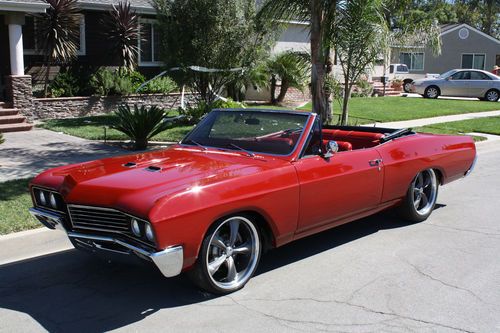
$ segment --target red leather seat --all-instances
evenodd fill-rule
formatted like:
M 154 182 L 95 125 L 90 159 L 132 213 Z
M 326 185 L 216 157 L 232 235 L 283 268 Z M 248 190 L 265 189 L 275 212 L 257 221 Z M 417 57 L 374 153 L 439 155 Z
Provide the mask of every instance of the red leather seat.
M 381 138 L 385 135 L 381 133 L 354 131 L 343 130 L 337 129 L 324 129 L 322 133 L 323 134 L 323 138 L 328 140 L 343 141 L 351 143 L 353 149 L 358 149 L 372 147 L 378 145 Z

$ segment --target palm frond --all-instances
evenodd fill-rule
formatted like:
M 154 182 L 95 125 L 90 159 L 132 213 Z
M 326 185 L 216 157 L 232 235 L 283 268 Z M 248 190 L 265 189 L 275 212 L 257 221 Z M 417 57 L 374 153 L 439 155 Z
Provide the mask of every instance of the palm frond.
M 113 5 L 112 9 L 103 21 L 104 28 L 104 35 L 110 43 L 110 47 L 119 57 L 122 66 L 132 70 L 134 69 L 137 63 L 137 58 L 139 50 L 137 43 L 139 36 L 138 16 L 134 10 L 132 10 L 129 2 L 121 2 L 117 5 Z

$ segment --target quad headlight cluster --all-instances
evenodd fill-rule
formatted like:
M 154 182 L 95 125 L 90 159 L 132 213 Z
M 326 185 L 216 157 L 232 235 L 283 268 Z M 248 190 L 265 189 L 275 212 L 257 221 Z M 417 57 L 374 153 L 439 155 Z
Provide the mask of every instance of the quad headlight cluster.
M 34 188 L 33 193 L 36 204 L 41 207 L 59 211 L 65 211 L 65 204 L 60 194 L 50 191 L 38 188 Z
M 149 242 L 154 242 L 155 240 L 154 233 L 150 223 L 147 222 L 136 218 L 132 218 L 131 221 L 131 228 L 132 234 L 136 237 L 144 239 L 148 241 Z

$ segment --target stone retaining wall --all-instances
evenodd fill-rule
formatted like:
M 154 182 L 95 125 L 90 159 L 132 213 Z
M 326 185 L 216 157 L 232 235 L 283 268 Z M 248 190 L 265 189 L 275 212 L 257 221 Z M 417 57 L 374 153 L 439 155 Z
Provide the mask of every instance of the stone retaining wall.
M 115 111 L 118 105 L 123 104 L 127 104 L 131 106 L 135 104 L 151 106 L 154 105 L 167 109 L 171 109 L 178 108 L 181 104 L 181 93 L 172 93 L 170 94 L 142 94 L 123 96 L 107 96 L 103 97 L 99 96 L 81 97 L 47 98 L 33 98 L 33 107 L 29 110 L 22 110 L 23 114 L 32 120 L 77 117 L 107 113 Z M 184 94 L 186 106 L 193 101 L 193 94 Z

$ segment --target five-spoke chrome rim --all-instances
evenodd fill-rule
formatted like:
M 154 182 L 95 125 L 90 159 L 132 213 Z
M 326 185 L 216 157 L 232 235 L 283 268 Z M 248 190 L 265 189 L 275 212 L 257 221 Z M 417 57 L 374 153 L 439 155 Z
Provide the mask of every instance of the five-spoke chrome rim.
M 239 216 L 235 216 L 224 221 L 216 230 L 211 237 L 206 258 L 206 265 L 209 277 L 215 285 L 222 289 L 235 289 L 246 283 L 254 271 L 258 261 L 260 246 L 258 233 L 254 225 L 247 218 Z
M 416 211 L 419 215 L 424 215 L 428 214 L 433 207 L 435 203 L 437 195 L 437 178 L 434 171 L 432 169 L 428 169 L 421 172 L 415 177 L 412 183 L 413 199 L 413 204 Z
M 428 88 L 427 92 L 427 96 L 431 98 L 434 98 L 438 96 L 438 92 L 437 88 L 431 87 L 429 88 Z
M 491 91 L 487 93 L 486 99 L 489 101 L 497 101 L 499 99 L 499 95 L 497 91 Z

